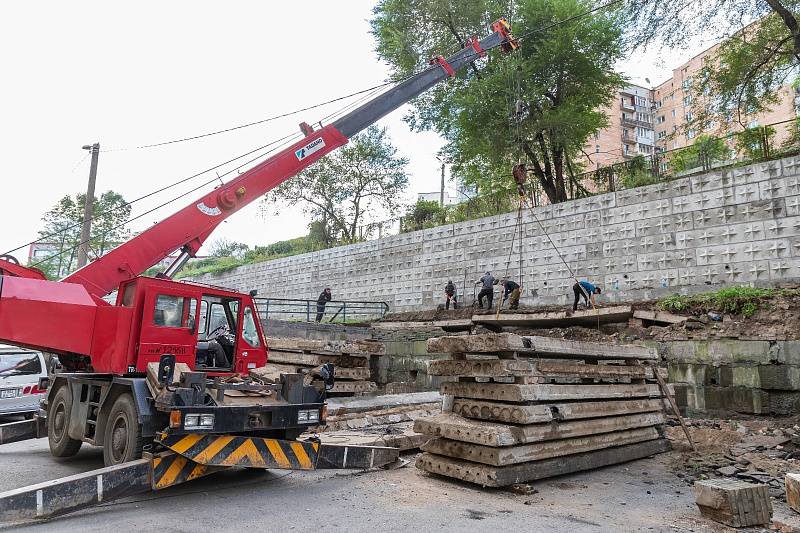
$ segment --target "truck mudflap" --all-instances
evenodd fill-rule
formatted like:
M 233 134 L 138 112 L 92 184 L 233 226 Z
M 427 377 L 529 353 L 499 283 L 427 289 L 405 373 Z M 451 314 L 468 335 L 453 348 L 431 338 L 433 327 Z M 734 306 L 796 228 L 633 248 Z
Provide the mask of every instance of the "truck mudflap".
M 7 524 L 21 521 L 51 518 L 136 494 L 164 489 L 231 467 L 199 463 L 169 449 L 156 454 L 147 454 L 141 459 L 0 493 L 0 524 Z M 316 445 L 315 465 L 319 468 L 337 468 L 360 469 L 383 467 L 399 459 L 399 450 L 394 448 L 321 444 L 316 441 L 281 441 L 282 444 L 300 443 L 304 451 L 311 445 Z

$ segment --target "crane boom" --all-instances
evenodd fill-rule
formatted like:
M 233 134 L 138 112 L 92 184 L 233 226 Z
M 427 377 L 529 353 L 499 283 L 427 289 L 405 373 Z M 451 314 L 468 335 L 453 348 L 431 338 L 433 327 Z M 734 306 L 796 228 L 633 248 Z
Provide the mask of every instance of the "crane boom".
M 157 224 L 142 232 L 105 255 L 66 277 L 61 281 L 83 285 L 92 296 L 101 297 L 116 289 L 120 283 L 141 274 L 176 250 L 181 249 L 181 255 L 174 265 L 167 270 L 167 276 L 172 276 L 189 257 L 193 257 L 214 229 L 228 217 L 347 142 L 352 137 L 392 111 L 398 108 L 485 54 L 485 50 L 500 47 L 509 49 L 516 48 L 508 23 L 502 19 L 493 24 L 493 33 L 480 40 L 473 38 L 468 45 L 447 59 L 440 56 L 431 61 L 431 67 L 403 81 L 332 123 L 316 131 L 306 126 L 304 138 L 200 198 Z

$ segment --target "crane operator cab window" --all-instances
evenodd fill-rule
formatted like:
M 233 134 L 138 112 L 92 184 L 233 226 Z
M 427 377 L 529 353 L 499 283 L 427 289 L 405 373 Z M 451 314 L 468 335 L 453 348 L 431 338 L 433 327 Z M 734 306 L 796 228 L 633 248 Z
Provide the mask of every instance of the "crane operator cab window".
M 200 307 L 198 326 L 198 339 L 196 357 L 196 369 L 209 369 L 230 370 L 233 365 L 235 350 L 239 301 L 235 299 L 209 295 L 203 295 Z

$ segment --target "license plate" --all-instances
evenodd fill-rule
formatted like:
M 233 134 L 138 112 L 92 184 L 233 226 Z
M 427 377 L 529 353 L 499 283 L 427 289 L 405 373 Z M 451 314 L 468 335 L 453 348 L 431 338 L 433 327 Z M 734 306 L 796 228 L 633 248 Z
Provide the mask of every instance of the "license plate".
M 18 393 L 18 389 L 3 389 L 5 390 L 0 390 L 0 399 L 15 398 L 17 397 Z

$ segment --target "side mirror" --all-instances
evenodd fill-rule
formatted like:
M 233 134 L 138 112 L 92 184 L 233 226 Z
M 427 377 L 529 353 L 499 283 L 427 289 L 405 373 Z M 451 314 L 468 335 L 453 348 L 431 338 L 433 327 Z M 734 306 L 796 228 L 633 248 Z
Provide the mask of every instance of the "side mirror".
M 254 289 L 249 291 L 249 295 L 253 298 L 257 297 L 258 291 Z

